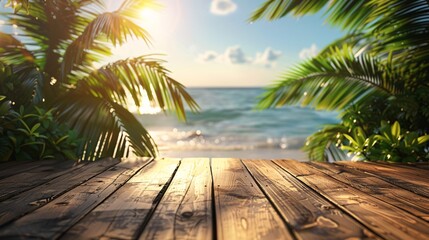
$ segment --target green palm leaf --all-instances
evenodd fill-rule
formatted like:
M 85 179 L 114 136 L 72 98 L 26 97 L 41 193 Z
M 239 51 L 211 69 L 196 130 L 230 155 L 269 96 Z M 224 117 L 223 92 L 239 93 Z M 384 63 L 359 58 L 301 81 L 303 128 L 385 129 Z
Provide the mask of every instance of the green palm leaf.
M 268 0 L 258 9 L 251 15 L 250 21 L 254 21 L 265 17 L 270 20 L 278 19 L 283 17 L 290 13 L 297 16 L 302 15 L 308 13 L 313 13 L 318 11 L 330 1 L 326 0 L 314 1 L 308 0 Z
M 137 58 L 122 60 L 104 66 L 93 72 L 87 77 L 80 81 L 77 87 L 80 91 L 91 92 L 100 97 L 123 104 L 128 104 L 128 96 L 130 96 L 136 106 L 140 106 L 142 101 L 147 100 L 142 96 L 147 96 L 150 102 L 157 105 L 162 109 L 175 111 L 180 119 L 186 119 L 185 103 L 194 111 L 198 111 L 198 106 L 186 91 L 184 86 L 170 77 L 169 76 L 169 71 L 162 66 L 162 62 L 149 56 L 142 56 Z
M 344 126 L 340 125 L 326 125 L 323 129 L 313 134 L 307 138 L 307 142 L 303 149 L 307 151 L 309 156 L 310 160 L 319 161 L 335 161 L 348 159 L 346 155 L 339 147 L 342 142 L 343 134 L 348 134 L 348 128 Z
M 23 43 L 14 37 L 12 35 L 0 32 L 0 61 L 7 64 L 21 64 L 25 62 L 35 62 L 35 58 L 31 52 L 27 49 Z
M 131 38 L 139 38 L 149 42 L 149 35 L 145 30 L 117 12 L 111 12 L 101 14 L 90 23 L 89 23 L 82 34 L 77 38 L 67 47 L 62 64 L 62 77 L 64 78 L 74 69 L 76 65 L 80 65 L 87 50 L 92 48 L 96 43 L 97 37 L 98 39 L 102 33 L 114 46 L 121 45 Z
M 371 45 L 374 52 L 386 54 L 393 51 L 399 55 L 395 57 L 418 59 L 424 60 L 427 53 L 429 23 L 429 3 L 425 0 L 380 0 L 362 1 L 358 0 L 338 1 L 332 1 L 324 0 L 320 1 L 310 0 L 268 0 L 260 8 L 255 11 L 249 20 L 253 21 L 265 18 L 272 20 L 280 19 L 288 15 L 302 16 L 320 11 L 324 11 L 329 23 L 336 25 L 353 33 L 365 34 L 365 44 Z
M 346 29 L 355 29 L 361 27 L 364 22 L 372 18 L 373 6 L 366 1 L 352 0 L 347 1 L 311 0 L 270 0 L 265 2 L 262 6 L 253 13 L 249 20 L 253 21 L 265 18 L 269 20 L 274 20 L 282 18 L 289 14 L 296 16 L 302 16 L 308 14 L 312 14 L 322 10 L 323 8 L 329 15 L 328 20 L 330 23 L 339 25 Z
M 42 72 L 38 71 L 34 64 L 28 63 L 19 65 L 6 66 L 8 69 L 8 73 L 3 76 L 5 77 L 0 77 L 0 95 L 4 95 L 10 101 L 14 103 L 13 106 L 26 106 L 30 104 L 39 104 L 43 102 L 44 96 L 44 92 L 46 84 L 45 77 Z
M 56 106 L 58 109 L 59 119 L 73 127 L 84 139 L 82 150 L 84 160 L 94 160 L 103 157 L 111 156 L 116 157 L 128 156 L 131 150 L 139 156 L 156 156 L 156 146 L 151 137 L 138 120 L 122 106 L 107 99 L 96 97 L 77 91 L 72 91 L 60 99 Z
M 336 110 L 342 109 L 353 103 L 367 99 L 375 94 L 388 96 L 398 93 L 401 89 L 390 75 L 385 72 L 386 67 L 374 58 L 364 53 L 354 57 L 353 49 L 345 45 L 342 49 L 338 48 L 332 48 L 329 54 L 322 55 L 307 61 L 297 66 L 285 74 L 282 79 L 275 85 L 267 89 L 267 91 L 262 97 L 259 104 L 259 108 L 278 107 L 288 104 L 294 104 L 298 103 L 304 106 L 311 106 L 317 109 Z

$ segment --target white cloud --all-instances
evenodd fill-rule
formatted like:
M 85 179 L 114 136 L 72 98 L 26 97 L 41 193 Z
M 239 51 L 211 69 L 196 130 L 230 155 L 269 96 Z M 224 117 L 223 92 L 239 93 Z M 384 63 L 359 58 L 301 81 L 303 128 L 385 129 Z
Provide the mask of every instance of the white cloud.
M 201 62 L 209 62 L 214 61 L 218 58 L 219 54 L 213 51 L 207 51 L 202 54 L 201 53 L 198 57 L 198 60 Z
M 232 46 L 227 48 L 222 56 L 222 60 L 228 63 L 235 64 L 242 64 L 251 62 L 251 59 L 246 57 L 244 52 L 243 51 L 240 46 L 236 45 L 238 46 Z
M 272 48 L 268 47 L 261 53 L 258 52 L 256 55 L 254 63 L 259 64 L 261 64 L 267 67 L 270 67 L 275 64 L 276 60 L 280 58 L 282 56 L 282 52 L 281 51 L 273 50 Z
M 211 13 L 215 14 L 216 15 L 227 15 L 233 12 L 237 9 L 237 5 L 231 0 L 212 0 L 210 9 Z
M 282 52 L 277 50 L 273 50 L 272 48 L 268 47 L 262 52 L 257 52 L 255 58 L 248 57 L 239 45 L 234 45 L 236 46 L 231 46 L 227 48 L 223 53 L 218 53 L 214 51 L 207 51 L 201 54 L 197 57 L 197 61 L 202 62 L 215 62 L 233 64 L 254 64 L 263 65 L 267 67 L 271 67 L 275 65 L 276 61 L 282 56 Z
M 305 59 L 314 57 L 318 54 L 318 50 L 316 44 L 313 43 L 311 46 L 312 47 L 302 49 L 299 54 L 300 59 Z

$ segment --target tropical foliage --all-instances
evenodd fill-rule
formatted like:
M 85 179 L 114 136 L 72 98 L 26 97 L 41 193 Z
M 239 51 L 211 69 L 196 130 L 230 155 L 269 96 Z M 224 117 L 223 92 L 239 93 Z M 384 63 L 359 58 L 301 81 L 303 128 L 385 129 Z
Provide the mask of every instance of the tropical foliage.
M 355 153 L 354 159 L 358 160 L 362 159 L 365 160 L 379 160 L 399 162 L 403 161 L 406 162 L 411 162 L 425 158 L 425 153 L 420 150 L 423 144 L 429 141 L 429 135 L 419 136 L 417 132 L 411 132 L 402 130 L 399 123 L 397 121 L 391 125 L 383 122 L 379 134 L 374 134 L 367 137 L 365 131 L 360 127 L 354 127 L 352 132 L 343 136 L 349 141 L 349 145 L 342 146 L 342 149 Z
M 2 153 L 0 161 L 13 160 L 55 159 L 60 160 L 77 160 L 79 155 L 78 151 L 80 142 L 76 133 L 64 125 L 57 123 L 53 117 L 53 109 L 46 111 L 44 109 L 35 107 L 26 111 L 22 105 L 20 111 L 9 110 L 6 114 L 2 114 L 0 121 L 1 128 L 0 139 L 0 150 Z
M 29 4 L 29 0 L 7 0 L 7 5 L 6 3 L 5 7 L 12 7 L 14 10 L 14 12 L 18 12 L 19 10 L 23 8 L 27 10 L 28 10 Z
M 147 32 L 135 22 L 139 16 L 138 11 L 144 7 L 149 7 L 155 3 L 149 0 L 125 0 L 117 10 L 107 13 L 101 0 L 24 0 L 10 2 L 15 11 L 2 13 L 11 32 L 0 34 L 0 63 L 10 69 L 4 76 L 0 87 L 5 98 L 3 102 L 9 106 L 10 110 L 22 116 L 32 109 L 51 113 L 54 121 L 73 129 L 83 141 L 79 149 L 80 159 L 91 160 L 106 156 L 119 157 L 128 155 L 131 151 L 140 156 L 155 156 L 157 152 L 156 146 L 149 134 L 133 114 L 127 110 L 127 105 L 131 103 L 139 107 L 147 100 L 164 110 L 175 111 L 180 119 L 185 119 L 185 104 L 192 110 L 197 110 L 198 106 L 187 92 L 184 86 L 169 76 L 169 71 L 162 66 L 164 62 L 148 55 L 112 62 L 97 68 L 95 66 L 110 56 L 112 47 L 119 46 L 131 39 L 141 39 L 149 43 L 150 38 Z M 37 123 L 29 129 L 36 128 Z M 0 152 L 3 157 L 6 152 Z M 39 154 L 32 157 L 43 156 Z
M 336 125 L 330 125 L 309 137 L 304 149 L 308 151 L 311 159 L 321 161 L 345 159 L 343 149 L 361 159 L 397 161 L 413 161 L 428 160 L 428 148 L 425 143 L 429 132 L 429 65 L 429 39 L 427 33 L 429 29 L 429 3 L 425 0 L 410 1 L 406 0 L 372 0 L 368 1 L 348 0 L 338 1 L 322 0 L 268 0 L 252 14 L 250 21 L 264 18 L 275 20 L 289 15 L 298 16 L 324 11 L 329 23 L 338 26 L 347 31 L 345 36 L 329 45 L 315 57 L 299 64 L 283 75 L 281 79 L 267 90 L 260 102 L 260 108 L 278 107 L 288 104 L 299 104 L 320 109 L 340 111 L 342 122 Z M 396 136 L 399 143 L 384 137 L 392 128 L 408 134 Z M 401 151 L 392 150 L 392 145 L 401 145 Z

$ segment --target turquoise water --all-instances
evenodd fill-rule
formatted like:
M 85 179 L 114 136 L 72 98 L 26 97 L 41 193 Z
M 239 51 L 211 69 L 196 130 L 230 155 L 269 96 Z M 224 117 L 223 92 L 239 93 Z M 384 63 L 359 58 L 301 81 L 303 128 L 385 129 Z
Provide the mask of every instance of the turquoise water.
M 188 90 L 202 108 L 199 114 L 188 113 L 188 121 L 185 123 L 177 121 L 174 116 L 167 116 L 163 113 L 152 115 L 138 115 L 139 119 L 150 132 L 155 139 L 161 151 L 214 151 L 267 150 L 292 150 L 301 148 L 305 142 L 307 136 L 321 128 L 324 123 L 338 123 L 337 112 L 322 112 L 296 106 L 289 106 L 281 108 L 259 111 L 255 110 L 255 106 L 264 90 L 260 88 L 192 88 Z

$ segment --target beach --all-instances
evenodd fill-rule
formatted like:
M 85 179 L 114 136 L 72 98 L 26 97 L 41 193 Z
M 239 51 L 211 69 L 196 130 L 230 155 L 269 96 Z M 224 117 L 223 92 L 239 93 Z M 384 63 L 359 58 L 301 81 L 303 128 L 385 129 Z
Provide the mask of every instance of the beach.
M 299 161 L 309 161 L 308 157 L 306 153 L 300 150 L 295 150 L 261 149 L 255 150 L 231 150 L 227 151 L 211 150 L 174 151 L 160 151 L 159 157 L 164 158 L 222 158 L 228 158 L 251 159 L 269 160 L 274 159 L 291 159 Z
M 323 112 L 297 106 L 288 106 L 283 108 L 263 110 L 256 110 L 258 99 L 265 90 L 261 88 L 190 88 L 189 92 L 194 97 L 201 108 L 200 113 L 192 113 L 187 110 L 187 122 L 179 122 L 174 115 L 158 112 L 148 109 L 146 114 L 140 114 L 136 115 L 157 143 L 160 153 L 160 157 L 219 157 L 271 159 L 288 158 L 303 161 L 308 160 L 306 154 L 300 150 L 306 141 L 306 137 L 321 128 L 323 124 L 339 122 L 336 112 Z

